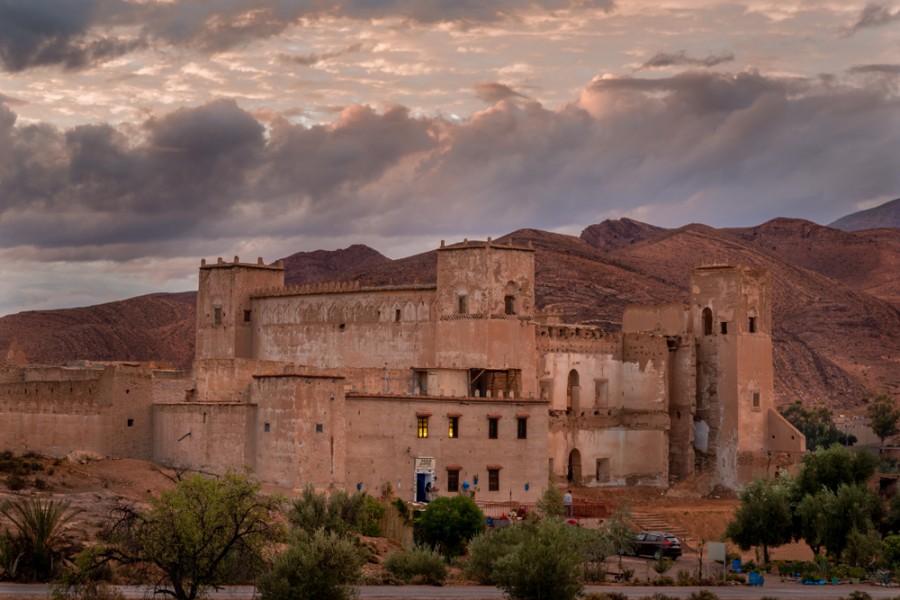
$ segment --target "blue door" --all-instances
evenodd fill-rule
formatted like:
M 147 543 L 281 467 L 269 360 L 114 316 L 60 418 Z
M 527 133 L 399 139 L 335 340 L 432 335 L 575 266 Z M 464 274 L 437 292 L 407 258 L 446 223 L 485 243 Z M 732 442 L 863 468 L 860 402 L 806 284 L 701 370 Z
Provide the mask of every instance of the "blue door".
M 417 502 L 426 502 L 426 491 L 425 491 L 427 480 L 427 473 L 416 473 L 416 494 L 415 498 Z

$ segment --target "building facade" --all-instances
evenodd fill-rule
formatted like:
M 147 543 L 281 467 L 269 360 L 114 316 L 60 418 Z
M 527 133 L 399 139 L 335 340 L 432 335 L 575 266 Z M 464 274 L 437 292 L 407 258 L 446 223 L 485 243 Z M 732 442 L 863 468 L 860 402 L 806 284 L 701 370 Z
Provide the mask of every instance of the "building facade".
M 0 414 L 24 425 L 19 429 L 3 428 L 0 444 L 58 455 L 84 448 L 105 455 L 137 457 L 213 472 L 247 468 L 261 480 L 293 491 L 305 487 L 381 490 L 387 485 L 409 500 L 468 491 L 480 500 L 532 502 L 552 476 L 582 485 L 666 485 L 701 470 L 731 488 L 798 458 L 805 448 L 803 437 L 774 410 L 770 282 L 765 270 L 728 266 L 698 268 L 692 273 L 690 303 L 627 307 L 621 332 L 561 323 L 558 317 L 535 309 L 534 249 L 486 241 L 440 246 L 435 284 L 382 287 L 345 283 L 285 287 L 283 266 L 220 260 L 201 264 L 197 304 L 196 357 L 190 374 L 123 364 L 62 369 L 7 364 L 0 378 Z M 48 426 L 66 435 L 36 434 Z

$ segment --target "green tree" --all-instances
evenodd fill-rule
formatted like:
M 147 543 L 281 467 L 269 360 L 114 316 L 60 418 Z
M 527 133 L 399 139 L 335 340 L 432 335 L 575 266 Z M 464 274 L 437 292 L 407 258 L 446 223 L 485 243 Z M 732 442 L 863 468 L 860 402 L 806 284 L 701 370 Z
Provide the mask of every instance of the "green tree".
M 896 435 L 900 429 L 898 429 L 898 421 L 900 421 L 900 409 L 892 398 L 886 394 L 880 394 L 868 401 L 867 412 L 870 422 L 870 426 L 873 431 L 879 438 L 882 447 L 886 438 Z
M 235 569 L 246 568 L 245 577 L 253 576 L 261 565 L 261 553 L 272 543 L 281 539 L 281 530 L 275 523 L 275 517 L 282 503 L 281 499 L 261 495 L 259 484 L 243 476 L 230 473 L 218 480 L 197 475 L 182 479 L 173 489 L 167 490 L 151 501 L 149 510 L 141 513 L 128 506 L 120 507 L 101 555 L 106 560 L 148 567 L 147 573 L 156 573 L 155 592 L 181 600 L 195 600 L 209 588 L 233 580 Z
M 779 408 L 780 413 L 805 436 L 808 449 L 827 448 L 834 444 L 849 445 L 855 444 L 857 440 L 855 436 L 846 434 L 838 430 L 834 423 L 831 410 L 825 407 L 807 408 L 798 400 L 789 405 Z
M 11 531 L 5 532 L 0 541 L 0 560 L 8 578 L 26 581 L 47 581 L 52 577 L 64 558 L 61 549 L 65 527 L 76 513 L 67 502 L 34 498 L 5 502 L 0 508 L 0 514 L 8 520 L 12 527 Z
M 582 558 L 575 529 L 558 518 L 546 518 L 531 526 L 534 535 L 529 535 L 511 552 L 497 560 L 495 564 L 494 577 L 498 585 L 511 600 L 573 600 L 581 594 L 583 587 L 579 579 Z
M 415 524 L 415 528 L 422 541 L 450 558 L 465 553 L 467 543 L 477 534 L 484 530 L 485 518 L 481 510 L 469 496 L 461 495 L 446 497 L 440 497 L 430 502 Z
M 357 545 L 350 539 L 335 532 L 320 529 L 311 534 L 299 529 L 295 538 L 287 550 L 276 557 L 272 570 L 259 577 L 256 584 L 262 600 L 349 600 L 357 596 L 357 589 L 351 586 L 360 579 L 365 558 Z
M 543 490 L 541 495 L 537 502 L 536 507 L 541 516 L 548 517 L 561 517 L 565 515 L 565 508 L 563 500 L 563 495 L 559 488 L 551 481 L 548 481 L 547 487 Z
M 512 552 L 529 537 L 533 534 L 533 523 L 529 522 L 525 524 L 515 523 L 508 527 L 492 530 L 486 530 L 476 535 L 469 544 L 468 558 L 465 563 L 465 571 L 467 576 L 485 585 L 495 585 L 494 573 L 496 561 Z
M 762 548 L 764 563 L 769 564 L 769 549 L 790 542 L 792 529 L 792 516 L 790 502 L 790 492 L 788 483 L 781 480 L 755 480 L 740 492 L 739 497 L 741 504 L 736 510 L 734 519 L 727 526 L 725 535 L 743 550 L 748 550 L 755 545 Z
M 864 449 L 852 450 L 839 445 L 834 445 L 826 449 L 820 449 L 806 454 L 803 458 L 801 469 L 795 480 L 794 500 L 798 502 L 807 494 L 815 494 L 824 488 L 837 492 L 841 484 L 860 484 L 865 482 L 875 473 L 878 462 L 877 457 Z

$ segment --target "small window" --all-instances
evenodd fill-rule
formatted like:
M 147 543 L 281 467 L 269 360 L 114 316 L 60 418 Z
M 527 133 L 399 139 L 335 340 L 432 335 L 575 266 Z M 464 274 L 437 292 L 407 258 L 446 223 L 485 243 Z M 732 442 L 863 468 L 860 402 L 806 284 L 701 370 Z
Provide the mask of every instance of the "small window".
M 319 423 L 317 423 L 316 426 L 316 433 L 322 433 L 324 428 L 323 429 L 323 424 Z
M 527 439 L 527 417 L 517 417 L 517 439 Z
M 127 427 L 133 427 L 134 423 L 134 419 L 130 418 L 128 419 L 127 420 Z
M 760 393 L 758 392 L 753 392 L 752 399 L 752 406 L 753 410 L 759 410 L 760 408 Z
M 757 317 L 753 316 L 750 316 L 749 319 L 748 329 L 749 333 L 756 333 L 757 331 Z
M 457 314 L 463 315 L 468 314 L 468 308 L 467 295 L 461 294 L 457 296 Z
M 499 419 L 496 417 L 488 417 L 488 435 L 489 439 L 498 439 L 498 429 Z
M 429 418 L 426 416 L 418 416 L 417 419 L 417 438 L 428 438 L 428 422 Z
M 459 492 L 459 477 L 460 471 L 457 469 L 448 469 L 447 474 L 447 492 Z
M 511 295 L 507 295 L 504 297 L 505 313 L 507 315 L 515 315 L 515 297 Z
M 720 333 L 724 335 L 728 333 L 728 323 L 724 321 L 723 321 L 721 322 L 720 323 Z
M 243 311 L 244 318 L 244 322 L 247 323 L 251 322 L 251 313 L 252 311 L 248 309 Z
M 264 432 L 270 432 L 270 423 L 268 422 L 267 421 L 264 425 Z
M 488 469 L 488 491 L 500 491 L 500 484 L 499 480 L 500 470 L 498 469 Z
M 595 407 L 600 408 L 606 408 L 608 404 L 609 387 L 608 383 L 608 379 L 595 379 Z
M 395 322 L 400 322 L 402 314 L 401 309 L 397 308 L 399 309 L 395 309 L 395 319 L 394 317 Z
M 215 308 L 214 306 L 214 325 L 221 325 L 222 321 L 222 309 L 220 306 L 216 306 Z
M 448 438 L 454 439 L 459 437 L 459 417 L 455 416 L 448 417 Z

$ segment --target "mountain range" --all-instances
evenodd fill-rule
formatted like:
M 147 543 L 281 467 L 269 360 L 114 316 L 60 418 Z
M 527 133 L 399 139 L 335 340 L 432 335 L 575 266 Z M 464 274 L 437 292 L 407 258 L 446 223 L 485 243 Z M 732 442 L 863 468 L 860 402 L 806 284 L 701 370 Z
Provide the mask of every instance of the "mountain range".
M 599 325 L 610 331 L 619 330 L 624 307 L 629 304 L 688 300 L 690 270 L 695 266 L 724 263 L 763 266 L 771 270 L 773 285 L 773 332 L 777 402 L 800 400 L 809 405 L 826 406 L 837 412 L 859 413 L 866 398 L 881 392 L 900 395 L 900 240 L 900 228 L 892 227 L 848 232 L 802 220 L 779 218 L 751 228 L 718 229 L 696 224 L 669 230 L 628 219 L 610 220 L 588 227 L 577 237 L 530 229 L 515 231 L 496 241 L 532 244 L 536 251 L 536 306 L 561 312 L 565 322 Z M 160 293 L 90 307 L 44 311 L 28 311 L 0 318 L 0 359 L 14 338 L 31 363 L 52 364 L 76 360 L 153 360 L 188 368 L 193 356 L 196 293 Z M 358 280 L 365 286 L 435 281 L 436 250 L 393 261 L 367 246 L 354 245 L 342 250 L 297 253 L 284 259 L 286 284 Z

